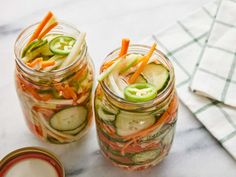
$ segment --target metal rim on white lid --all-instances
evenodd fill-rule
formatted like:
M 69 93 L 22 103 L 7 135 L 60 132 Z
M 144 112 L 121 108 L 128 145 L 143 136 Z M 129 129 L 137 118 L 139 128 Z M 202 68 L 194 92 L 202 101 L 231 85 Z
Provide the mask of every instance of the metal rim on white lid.
M 11 152 L 4 157 L 0 162 L 0 177 L 5 177 L 8 172 L 9 171 L 13 168 L 15 164 L 18 164 L 26 160 L 31 159 L 35 159 L 42 160 L 53 167 L 56 172 L 58 177 L 65 177 L 65 173 L 64 168 L 62 164 L 59 160 L 54 154 L 43 148 L 39 147 L 24 147 Z

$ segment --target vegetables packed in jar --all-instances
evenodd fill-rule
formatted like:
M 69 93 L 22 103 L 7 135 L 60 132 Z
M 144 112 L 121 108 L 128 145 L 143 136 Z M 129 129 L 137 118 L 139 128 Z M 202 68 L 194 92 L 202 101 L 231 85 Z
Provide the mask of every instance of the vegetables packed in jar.
M 100 70 L 99 83 L 96 89 L 95 96 L 95 115 L 98 140 L 103 155 L 115 165 L 130 170 L 141 170 L 155 165 L 162 161 L 169 151 L 174 137 L 178 105 L 178 100 L 175 89 L 175 77 L 173 67 L 171 63 L 162 52 L 156 49 L 155 42 L 152 47 L 141 45 L 129 45 L 129 39 L 123 39 L 121 48 L 115 50 L 108 55 Z
M 19 36 L 15 44 L 16 68 L 15 72 L 16 88 L 25 119 L 29 128 L 36 136 L 45 141 L 53 143 L 67 143 L 75 141 L 81 138 L 88 130 L 91 124 L 92 116 L 92 89 L 94 76 L 93 75 L 94 71 L 92 61 L 87 51 L 87 46 L 85 40 L 85 34 L 70 25 L 56 20 L 55 16 L 50 11 L 42 22 L 32 25 L 25 29 Z

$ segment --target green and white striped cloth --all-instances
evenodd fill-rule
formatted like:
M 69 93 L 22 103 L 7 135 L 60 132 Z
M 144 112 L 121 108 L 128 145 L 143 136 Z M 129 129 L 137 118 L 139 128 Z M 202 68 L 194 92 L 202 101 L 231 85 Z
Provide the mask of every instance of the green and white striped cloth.
M 236 1 L 223 0 L 220 6 L 219 11 L 214 22 L 212 30 L 210 33 L 209 38 L 207 43 L 204 47 L 202 51 L 202 55 L 201 60 L 192 81 L 191 86 L 191 90 L 201 95 L 217 100 L 226 104 L 232 106 L 236 107 L 236 57 Z
M 232 70 L 235 69 L 234 66 L 230 67 L 229 71 L 227 70 L 225 74 L 220 75 L 220 73 L 215 73 L 207 67 L 202 68 L 197 66 L 200 66 L 204 65 L 200 62 L 203 58 L 203 55 L 208 44 L 209 35 L 213 41 L 211 34 L 216 23 L 226 28 L 234 28 L 231 22 L 226 22 L 225 18 L 216 20 L 216 17 L 223 4 L 229 2 L 235 5 L 236 1 L 232 0 L 223 0 L 208 4 L 203 7 L 186 18 L 177 22 L 177 23 L 170 26 L 166 29 L 146 39 L 144 42 L 149 44 L 154 41 L 158 42 L 159 47 L 170 59 L 174 65 L 176 76 L 176 85 L 178 94 L 181 100 L 190 110 L 196 117 L 236 160 L 236 108 L 228 106 L 221 102 L 221 99 L 218 100 L 198 95 L 190 90 L 190 85 L 192 81 L 192 76 L 197 72 L 204 69 L 204 72 L 217 78 L 219 77 L 225 83 L 222 85 L 230 85 L 233 81 L 231 79 Z M 217 46 L 215 46 L 216 52 L 210 56 L 218 58 L 219 52 L 225 51 L 228 54 L 231 54 L 231 57 L 236 56 L 235 52 L 228 53 L 225 50 L 226 44 L 221 43 Z M 205 84 L 211 80 L 209 79 L 216 79 L 207 76 L 201 80 L 201 84 Z M 225 57 L 215 61 L 221 66 L 226 59 Z M 232 65 L 234 65 L 233 61 L 231 60 Z M 233 49 L 234 46 L 229 46 Z M 213 87 L 219 87 L 217 85 Z M 213 96 L 211 97 L 218 98 Z

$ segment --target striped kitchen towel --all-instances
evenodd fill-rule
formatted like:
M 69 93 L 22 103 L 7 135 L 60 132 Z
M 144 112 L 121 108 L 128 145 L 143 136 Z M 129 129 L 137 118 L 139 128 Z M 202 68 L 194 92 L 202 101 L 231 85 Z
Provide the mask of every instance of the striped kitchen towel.
M 168 27 L 168 28 L 146 39 L 144 42 L 149 43 L 155 41 L 158 43 L 159 47 L 168 57 L 172 62 L 174 66 L 176 75 L 176 85 L 178 94 L 181 100 L 190 110 L 195 116 L 224 147 L 236 160 L 236 108 L 230 107 L 219 101 L 211 98 L 197 95 L 189 89 L 193 74 L 195 73 L 202 58 L 204 47 L 208 44 L 206 44 L 215 23 L 218 23 L 225 27 L 230 26 L 230 24 L 215 18 L 222 4 L 222 1 L 218 1 L 206 5 L 189 16 Z M 204 79 L 200 83 L 205 84 L 210 80 Z M 210 73 L 212 72 L 205 67 L 206 73 Z M 227 1 L 235 3 L 233 0 L 222 0 Z M 227 59 L 223 58 L 221 62 Z M 235 27 L 231 25 L 231 28 Z
M 192 80 L 191 86 L 191 90 L 201 95 L 217 100 L 226 104 L 232 106 L 236 107 L 236 1 L 225 0 L 221 2 L 219 10 L 215 20 L 207 42 L 204 46 L 202 50 L 202 55 L 198 66 Z

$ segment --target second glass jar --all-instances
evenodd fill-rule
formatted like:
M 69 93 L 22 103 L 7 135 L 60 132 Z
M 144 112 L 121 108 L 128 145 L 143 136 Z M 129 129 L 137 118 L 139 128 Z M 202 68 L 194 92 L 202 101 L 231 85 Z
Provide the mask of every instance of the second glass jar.
M 95 116 L 98 139 L 99 145 L 103 155 L 107 158 L 116 166 L 130 170 L 142 170 L 155 165 L 162 161 L 169 151 L 174 137 L 178 106 L 178 100 L 175 88 L 175 77 L 173 67 L 168 58 L 166 58 L 164 54 L 157 50 L 153 54 L 156 59 L 169 70 L 170 77 L 167 85 L 163 91 L 157 95 L 155 99 L 146 102 L 138 103 L 133 103 L 121 98 L 113 93 L 107 84 L 103 81 L 98 84 L 95 94 Z M 151 49 L 147 46 L 139 45 L 131 45 L 129 48 L 128 54 L 139 54 L 144 55 Z M 107 56 L 104 63 L 110 60 L 117 59 L 120 49 L 116 49 Z M 148 127 L 145 125 L 151 125 Z

